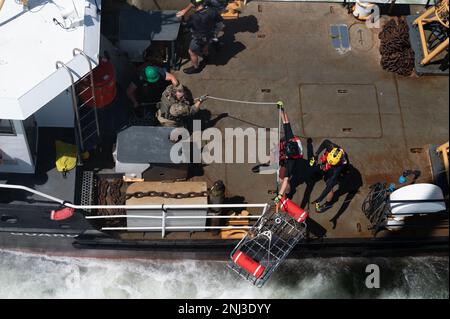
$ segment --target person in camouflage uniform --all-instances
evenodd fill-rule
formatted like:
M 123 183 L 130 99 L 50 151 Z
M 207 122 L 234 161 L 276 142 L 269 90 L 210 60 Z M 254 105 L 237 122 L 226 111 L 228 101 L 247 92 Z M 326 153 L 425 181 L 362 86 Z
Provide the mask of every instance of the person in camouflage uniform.
M 206 97 L 199 97 L 193 104 L 185 97 L 185 88 L 180 84 L 177 86 L 169 85 L 162 94 L 161 101 L 157 104 L 158 109 L 156 115 L 158 120 L 162 126 L 175 127 L 183 127 L 186 119 L 192 116 L 198 112 L 202 103 L 206 100 Z

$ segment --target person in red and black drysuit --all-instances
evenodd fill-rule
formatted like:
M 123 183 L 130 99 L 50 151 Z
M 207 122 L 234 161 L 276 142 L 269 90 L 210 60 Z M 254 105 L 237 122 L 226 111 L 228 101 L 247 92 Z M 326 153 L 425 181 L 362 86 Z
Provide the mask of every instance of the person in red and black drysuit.
M 303 157 L 303 151 L 301 142 L 299 137 L 294 135 L 287 115 L 284 110 L 283 104 L 279 102 L 278 106 L 280 109 L 282 118 L 284 134 L 284 140 L 280 142 L 280 161 L 285 168 L 284 173 L 283 182 L 277 195 L 274 199 L 274 203 L 278 203 L 285 193 L 289 184 L 289 193 L 285 195 L 290 199 L 294 194 L 298 184 L 297 180 L 298 178 L 297 174 L 301 171 L 301 161 Z
M 318 198 L 311 203 L 315 206 L 317 212 L 323 212 L 332 207 L 332 201 L 334 193 L 333 189 L 339 185 L 341 177 L 345 172 L 349 165 L 349 161 L 347 153 L 345 152 L 343 148 L 327 139 L 323 141 L 310 161 L 310 165 L 312 166 L 316 165 L 323 173 L 326 186 Z M 326 202 L 322 205 L 321 202 L 326 198 Z

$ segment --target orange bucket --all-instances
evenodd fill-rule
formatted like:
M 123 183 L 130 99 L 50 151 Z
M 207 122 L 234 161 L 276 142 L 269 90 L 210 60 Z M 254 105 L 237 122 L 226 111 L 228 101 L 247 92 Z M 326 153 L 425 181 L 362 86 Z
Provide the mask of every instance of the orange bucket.
M 106 106 L 111 103 L 114 99 L 117 93 L 115 72 L 112 64 L 106 58 L 101 58 L 99 64 L 93 71 L 93 76 L 94 86 L 96 105 L 97 108 L 102 108 Z M 88 88 L 90 88 L 90 78 L 89 76 L 84 79 L 78 84 L 78 92 L 81 92 L 80 99 L 89 106 L 94 107 L 94 101 L 95 100 L 91 99 L 92 95 L 92 90 Z

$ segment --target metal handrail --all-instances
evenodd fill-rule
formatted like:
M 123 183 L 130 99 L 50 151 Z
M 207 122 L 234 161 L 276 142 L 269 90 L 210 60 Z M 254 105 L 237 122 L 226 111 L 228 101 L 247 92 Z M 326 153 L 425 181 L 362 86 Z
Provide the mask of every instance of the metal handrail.
M 249 229 L 253 226 L 166 226 L 166 219 L 195 219 L 200 218 L 211 219 L 215 218 L 220 219 L 260 219 L 265 213 L 270 205 L 266 203 L 264 204 L 208 204 L 186 205 L 167 205 L 163 204 L 157 205 L 77 205 L 50 195 L 43 193 L 22 185 L 4 184 L 0 184 L 0 188 L 23 190 L 34 194 L 70 208 L 81 210 L 96 209 L 116 209 L 139 210 L 162 210 L 162 216 L 156 216 L 122 215 L 92 216 L 83 215 L 87 219 L 127 218 L 161 219 L 161 226 L 151 227 L 102 227 L 102 230 L 161 230 L 162 239 L 165 237 L 165 231 L 175 229 L 179 230 L 184 229 L 188 230 L 199 229 Z M 211 215 L 205 216 L 166 216 L 168 210 L 175 209 L 194 209 L 217 208 L 243 208 L 241 207 L 254 208 L 263 208 L 263 212 L 261 215 L 235 216 L 215 216 Z
M 77 107 L 76 93 L 75 86 L 75 81 L 72 72 L 66 64 L 60 61 L 56 61 L 56 68 L 59 69 L 62 67 L 66 70 L 70 77 L 71 83 L 71 95 L 72 105 L 73 111 L 75 115 L 77 125 L 78 135 L 76 135 L 77 139 L 82 144 L 81 126 L 80 122 L 79 113 Z M 78 148 L 77 156 L 77 160 L 80 165 L 81 162 L 81 155 L 79 150 Z
M 241 215 L 231 216 L 233 215 L 225 216 L 216 216 L 212 215 L 200 216 L 192 216 L 186 215 L 188 216 L 168 216 L 164 218 L 169 219 L 202 219 L 206 218 L 207 219 L 258 219 L 263 215 L 249 215 L 245 216 Z M 100 216 L 86 216 L 85 219 L 100 219 L 123 218 L 132 218 L 153 219 L 162 219 L 164 216 L 154 216 L 132 215 L 102 215 Z
M 161 227 L 157 226 L 151 227 L 147 227 L 143 226 L 145 227 L 102 227 L 102 230 L 128 230 L 135 231 L 142 230 L 140 231 L 147 230 L 162 230 L 163 234 L 165 230 L 178 230 L 183 229 L 187 230 L 198 229 L 212 229 L 210 230 L 217 229 L 250 229 L 254 226 L 171 226 Z
M 100 138 L 100 129 L 97 110 L 97 103 L 96 98 L 94 81 L 93 74 L 92 62 L 90 58 L 86 55 L 84 51 L 78 48 L 74 48 L 72 52 L 74 57 L 78 54 L 82 56 L 87 60 L 89 67 L 90 86 L 92 91 L 93 92 L 91 92 L 94 105 L 94 107 L 93 107 L 95 119 L 97 134 Z M 84 144 L 82 144 L 83 146 L 84 148 Z
M 70 208 L 78 209 L 82 210 L 93 209 L 137 209 L 135 210 L 144 209 L 156 210 L 165 209 L 187 209 L 210 208 L 240 208 L 244 207 L 253 208 L 265 208 L 269 204 L 244 204 L 202 204 L 180 205 L 172 204 L 168 205 L 164 204 L 150 205 L 77 205 L 69 202 L 44 193 L 40 192 L 28 187 L 22 185 L 6 184 L 0 184 L 0 188 L 13 189 L 18 189 L 26 191 L 50 200 Z

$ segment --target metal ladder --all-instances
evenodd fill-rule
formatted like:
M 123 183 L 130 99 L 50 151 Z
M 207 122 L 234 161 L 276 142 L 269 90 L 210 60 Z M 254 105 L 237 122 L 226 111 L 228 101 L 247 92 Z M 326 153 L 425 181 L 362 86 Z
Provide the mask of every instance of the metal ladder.
M 80 49 L 76 48 L 72 50 L 74 57 L 79 54 L 83 56 L 87 60 L 89 67 L 89 72 L 77 81 L 81 81 L 90 76 L 90 85 L 80 92 L 77 92 L 73 75 L 73 72 L 67 65 L 60 61 L 55 62 L 57 69 L 64 68 L 69 74 L 71 81 L 71 91 L 72 105 L 75 116 L 76 141 L 78 148 L 78 164 L 82 165 L 82 158 L 81 154 L 96 146 L 100 142 L 101 138 L 97 111 L 92 64 L 90 58 Z M 90 88 L 92 96 L 81 104 L 79 104 L 80 96 L 89 90 Z M 93 106 L 86 105 L 91 101 L 93 102 Z

